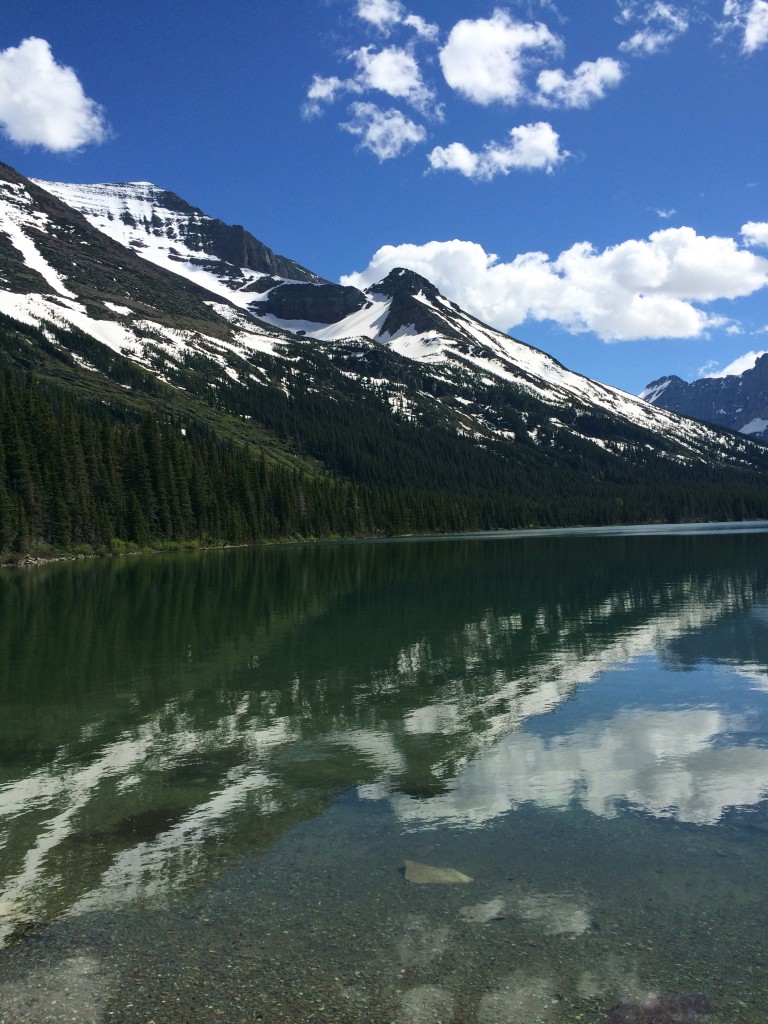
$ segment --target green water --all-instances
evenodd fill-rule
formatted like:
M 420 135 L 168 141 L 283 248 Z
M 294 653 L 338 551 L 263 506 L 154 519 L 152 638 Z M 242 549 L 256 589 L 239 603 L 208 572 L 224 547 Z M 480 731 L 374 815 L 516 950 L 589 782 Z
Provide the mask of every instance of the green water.
M 338 1022 L 478 1024 L 598 1022 L 615 1004 L 656 994 L 704 994 L 721 1022 L 765 1024 L 768 1001 L 768 524 L 732 528 L 614 530 L 234 551 L 59 565 L 0 575 L 0 1022 Z M 465 873 L 469 883 L 416 885 L 404 877 L 405 860 Z

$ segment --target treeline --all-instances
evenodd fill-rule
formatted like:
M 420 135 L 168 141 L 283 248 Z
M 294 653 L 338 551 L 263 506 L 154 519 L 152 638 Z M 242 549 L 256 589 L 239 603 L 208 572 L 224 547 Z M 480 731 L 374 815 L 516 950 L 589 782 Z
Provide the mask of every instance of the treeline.
M 25 373 L 6 368 L 0 372 L 0 550 L 22 552 L 46 546 L 57 549 L 113 547 L 125 542 L 146 546 L 161 542 L 235 543 L 290 537 L 352 535 L 376 531 L 375 514 L 365 493 L 328 475 L 305 473 L 270 462 L 251 447 L 220 438 L 198 423 L 158 422 L 155 416 L 81 401 Z
M 247 415 L 297 447 L 298 455 L 274 458 L 252 441 L 239 441 L 187 411 L 145 393 L 142 406 L 132 400 L 139 390 L 100 392 L 94 386 L 99 376 L 83 372 L 94 392 L 86 395 L 35 362 L 26 369 L 9 341 L 4 353 L 15 357 L 0 365 L 0 553 L 113 549 L 131 545 L 246 543 L 279 539 L 321 538 L 645 522 L 768 517 L 768 473 L 683 466 L 669 458 L 632 466 L 583 442 L 584 453 L 519 444 L 504 453 L 484 449 L 439 426 L 412 425 L 382 411 L 378 402 L 334 401 L 302 389 L 289 398 L 276 389 L 254 388 Z M 243 416 L 244 394 L 225 396 Z M 137 367 L 142 387 L 146 376 L 155 389 L 171 391 Z M 300 459 L 302 453 L 313 456 L 321 465 Z
M 167 542 L 240 543 L 274 539 L 349 536 L 488 528 L 493 509 L 483 510 L 460 496 L 357 485 L 323 472 L 302 471 L 270 461 L 252 445 L 226 440 L 194 420 L 183 423 L 170 417 L 159 422 L 155 414 L 80 400 L 57 386 L 18 369 L 0 369 L 0 551 L 22 553 L 47 548 L 58 550 L 117 548 L 126 543 L 144 546 Z

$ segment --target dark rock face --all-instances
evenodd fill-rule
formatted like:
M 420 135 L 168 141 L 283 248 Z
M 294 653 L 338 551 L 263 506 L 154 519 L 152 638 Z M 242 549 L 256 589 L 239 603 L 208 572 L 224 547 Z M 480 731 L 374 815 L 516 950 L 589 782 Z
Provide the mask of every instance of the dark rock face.
M 429 299 L 433 300 L 439 296 L 438 290 L 429 280 L 414 272 L 406 269 L 396 268 L 389 273 L 386 278 L 372 287 L 370 291 L 374 293 L 392 297 L 401 296 L 414 296 L 422 292 Z
M 714 1013 L 714 1009 L 703 995 L 695 994 L 679 996 L 660 996 L 641 1002 L 636 1001 L 623 1003 L 614 1008 L 599 1024 L 706 1024 Z
M 755 367 L 741 374 L 718 378 L 703 378 L 689 383 L 676 376 L 662 377 L 648 385 L 642 394 L 653 404 L 689 416 L 746 433 L 753 438 L 768 440 L 768 426 L 760 428 L 760 421 L 768 421 L 768 355 L 763 355 L 757 361 Z
M 396 268 L 389 273 L 386 278 L 369 289 L 370 294 L 391 297 L 389 313 L 381 326 L 381 335 L 393 335 L 405 328 L 413 328 L 418 334 L 435 330 L 449 337 L 461 337 L 450 324 L 450 319 L 435 312 L 435 304 L 442 298 L 437 288 L 425 278 L 412 271 L 400 268 Z M 448 308 L 454 304 L 447 304 L 446 315 Z M 426 302 L 420 300 L 419 296 L 423 297 Z
M 217 219 L 209 219 L 201 223 L 190 220 L 187 236 L 188 242 L 193 248 L 197 242 L 203 251 L 211 252 L 218 256 L 225 262 L 235 267 L 252 269 L 262 273 L 292 280 L 315 282 L 321 280 L 315 274 L 291 260 L 279 256 L 239 225 L 230 226 Z
M 282 284 L 272 290 L 265 301 L 252 304 L 250 308 L 258 315 L 270 314 L 284 320 L 302 320 L 317 323 L 332 324 L 365 307 L 368 301 L 364 293 L 353 287 L 330 284 L 297 284 Z
M 282 278 L 303 281 L 321 281 L 322 279 L 294 261 L 278 255 L 257 239 L 241 225 L 229 225 L 218 219 L 209 217 L 174 193 L 167 190 L 157 190 L 155 199 L 158 207 L 181 215 L 185 218 L 184 239 L 188 246 L 205 254 L 213 255 L 236 268 L 246 268 Z M 153 233 L 161 235 L 166 232 L 167 227 L 162 218 L 154 213 L 151 227 Z M 124 214 L 127 223 L 133 221 L 129 214 Z

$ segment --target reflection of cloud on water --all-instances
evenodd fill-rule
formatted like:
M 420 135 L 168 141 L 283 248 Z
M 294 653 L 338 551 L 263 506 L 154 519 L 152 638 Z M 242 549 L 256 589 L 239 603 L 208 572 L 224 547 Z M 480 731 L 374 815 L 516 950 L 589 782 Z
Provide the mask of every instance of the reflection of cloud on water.
M 734 666 L 730 669 L 734 674 L 744 678 L 750 685 L 751 689 L 768 692 L 768 667 L 756 664 L 743 664 L 739 666 Z
M 498 896 L 489 901 L 477 903 L 463 908 L 459 911 L 459 919 L 471 924 L 484 924 L 512 915 L 539 926 L 545 934 L 578 936 L 584 934 L 592 926 L 589 910 L 584 901 L 567 894 L 543 893 L 528 893 L 503 897 Z
M 208 870 L 207 842 L 231 835 L 238 846 L 237 815 L 246 808 L 263 819 L 290 811 L 303 764 L 336 757 L 339 770 L 328 777 L 351 785 L 365 777 L 375 780 L 358 791 L 369 799 L 391 798 L 398 815 L 414 826 L 439 822 L 476 826 L 526 801 L 559 809 L 575 798 L 596 814 L 611 816 L 626 801 L 653 813 L 701 823 L 717 822 L 725 806 L 759 801 L 768 783 L 768 751 L 754 747 L 722 748 L 715 742 L 736 724 L 714 710 L 621 713 L 612 720 L 548 740 L 521 731 L 527 720 L 559 708 L 581 686 L 600 680 L 606 672 L 650 656 L 676 636 L 694 633 L 739 605 L 729 587 L 715 595 L 692 589 L 684 579 L 667 602 L 620 593 L 575 615 L 541 608 L 525 627 L 520 614 L 501 616 L 489 611 L 440 637 L 440 643 L 421 641 L 403 646 L 384 670 L 374 667 L 354 702 L 334 718 L 299 702 L 299 681 L 295 685 L 295 710 L 284 715 L 278 696 L 230 693 L 217 718 L 201 726 L 178 697 L 80 763 L 63 747 L 46 768 L 0 787 L 0 816 L 7 827 L 0 840 L 15 874 L 7 878 L 0 908 L 0 944 L 19 919 L 48 917 L 65 889 L 67 905 L 76 911 L 165 894 Z M 177 769 L 203 761 L 211 754 L 216 772 L 181 790 L 196 806 L 181 803 L 154 837 L 114 853 L 111 860 L 73 868 L 67 841 L 89 830 L 106 832 L 140 805 L 151 812 L 163 798 L 158 781 Z M 422 774 L 447 782 L 464 766 L 448 792 L 428 800 L 389 795 L 397 780 L 411 771 L 417 787 Z M 396 702 L 377 715 L 378 699 L 390 694 L 422 693 L 425 679 L 441 680 L 434 704 L 420 704 L 417 696 L 402 712 Z M 81 727 L 80 743 L 95 745 L 103 727 L 99 720 Z M 764 666 L 742 667 L 753 684 L 768 690 Z M 215 755 L 231 750 L 240 766 L 225 772 Z M 613 619 L 631 614 L 634 622 L 621 628 Z M 309 677 L 301 682 L 320 688 L 322 680 Z M 293 764 L 284 783 L 283 770 Z
M 632 665 L 642 658 L 651 657 L 680 636 L 694 635 L 733 609 L 736 598 L 729 588 L 717 600 L 707 593 L 692 595 L 689 581 L 683 581 L 678 588 L 683 605 L 654 614 L 653 606 L 647 607 L 648 619 L 622 631 L 593 635 L 585 648 L 583 631 L 610 622 L 617 615 L 644 611 L 630 593 L 620 592 L 569 621 L 559 620 L 556 628 L 548 628 L 546 616 L 540 611 L 529 639 L 533 654 L 525 664 L 525 671 L 515 677 L 495 665 L 493 653 L 496 635 L 523 628 L 517 616 L 503 618 L 490 614 L 464 627 L 458 648 L 464 655 L 459 677 L 453 678 L 446 689 L 456 694 L 455 700 L 426 705 L 409 712 L 404 721 L 405 732 L 414 735 L 468 733 L 468 718 L 479 713 L 476 694 L 465 695 L 462 681 L 487 658 L 485 665 L 492 683 L 487 697 L 482 731 L 473 729 L 472 740 L 476 748 L 489 746 L 522 727 L 527 720 L 557 710 L 578 688 L 597 682 L 605 672 Z M 402 654 L 402 683 L 440 668 L 431 661 L 428 646 Z
M 417 826 L 444 822 L 474 827 L 527 801 L 549 808 L 566 808 L 574 799 L 594 814 L 612 818 L 625 803 L 656 816 L 700 824 L 716 824 L 726 807 L 759 802 L 768 790 L 768 749 L 753 746 L 725 747 L 716 745 L 719 737 L 738 728 L 740 723 L 713 709 L 663 711 L 623 711 L 607 722 L 593 723 L 552 740 L 528 733 L 512 734 L 470 762 L 447 792 L 428 800 L 416 800 L 399 793 L 390 796 L 395 812 L 403 821 Z

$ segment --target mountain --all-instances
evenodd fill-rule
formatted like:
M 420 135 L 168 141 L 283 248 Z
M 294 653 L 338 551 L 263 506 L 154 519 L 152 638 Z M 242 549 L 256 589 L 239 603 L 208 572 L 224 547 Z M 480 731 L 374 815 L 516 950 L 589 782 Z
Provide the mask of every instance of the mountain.
M 645 388 L 640 397 L 655 405 L 715 424 L 721 425 L 758 439 L 768 442 L 768 353 L 757 358 L 755 366 L 739 375 L 699 379 L 689 383 L 676 376 L 666 376 L 652 382 Z
M 311 347 L 341 367 L 348 380 L 356 378 L 368 390 L 374 390 L 402 411 L 410 409 L 414 417 L 433 414 L 462 432 L 506 440 L 523 429 L 534 443 L 545 445 L 552 432 L 590 441 L 625 455 L 628 442 L 619 428 L 615 446 L 603 429 L 594 437 L 584 419 L 586 414 L 608 415 L 662 437 L 661 448 L 665 451 L 671 438 L 687 447 L 688 457 L 699 457 L 710 443 L 731 450 L 733 440 L 653 411 L 643 401 L 569 371 L 553 358 L 484 324 L 439 294 L 432 284 L 410 270 L 396 270 L 364 292 L 328 282 L 295 263 L 273 253 L 241 228 L 228 228 L 170 192 L 147 183 L 86 185 L 40 182 L 35 183 L 83 215 L 90 224 L 154 266 L 168 271 L 220 298 L 206 304 L 237 329 L 241 351 L 268 348 L 270 355 L 290 357 L 279 341 L 312 339 L 324 345 Z M 405 372 L 376 377 L 359 357 L 375 342 L 411 362 L 428 366 L 439 393 L 432 401 L 424 393 L 414 392 L 400 379 Z M 510 422 L 493 400 L 496 388 L 509 383 L 527 402 L 548 407 L 549 416 L 540 416 L 526 429 L 524 408 Z M 273 343 L 265 346 L 265 334 Z
M 397 269 L 365 291 L 334 284 L 264 245 L 242 227 L 229 227 L 170 192 L 147 183 L 79 185 L 33 181 L 0 164 L 0 365 L 27 376 L 8 384 L 16 417 L 34 416 L 34 405 L 17 397 L 32 379 L 75 402 L 86 446 L 93 444 L 89 416 L 111 431 L 122 461 L 138 445 L 150 467 L 141 480 L 148 501 L 135 503 L 135 470 L 123 466 L 116 495 L 92 498 L 104 502 L 102 537 L 111 523 L 118 537 L 259 536 L 386 532 L 759 515 L 766 507 L 768 448 L 730 431 L 706 426 L 574 373 L 545 353 L 480 322 L 411 270 Z M 36 536 L 26 520 L 46 521 L 35 503 L 35 485 L 53 508 L 61 498 L 31 419 L 19 440 L 9 413 L 0 428 L 15 524 L 5 536 Z M 244 446 L 242 459 L 263 461 L 228 503 L 221 466 L 235 466 L 236 452 L 214 449 L 217 444 Z M 142 419 L 158 425 L 174 466 L 161 465 L 157 437 L 148 426 L 130 439 L 123 424 Z M 85 477 L 72 465 L 67 514 L 75 525 L 82 519 L 74 498 Z M 201 478 L 217 490 L 215 511 L 202 501 Z M 9 468 L 25 461 L 38 468 L 11 481 Z M 271 512 L 254 511 L 254 487 Z M 8 454 L 22 443 L 25 458 Z M 48 418 L 61 400 L 51 396 Z

